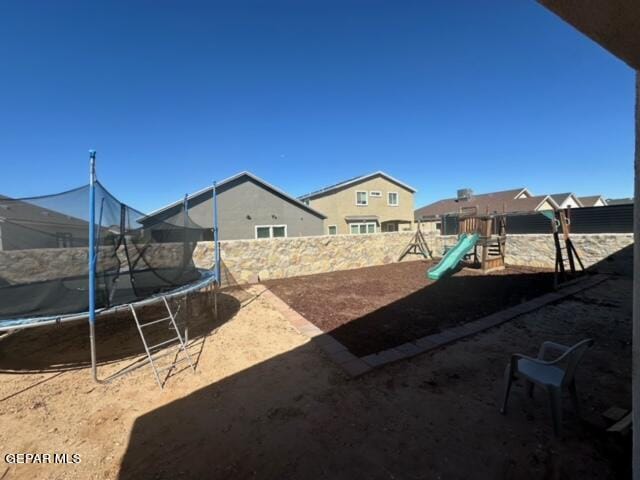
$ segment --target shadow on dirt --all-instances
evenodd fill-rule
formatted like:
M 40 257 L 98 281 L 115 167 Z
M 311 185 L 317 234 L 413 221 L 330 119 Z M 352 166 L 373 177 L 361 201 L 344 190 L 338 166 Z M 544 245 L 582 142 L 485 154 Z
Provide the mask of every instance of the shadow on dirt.
M 85 368 L 90 365 L 89 330 L 86 321 L 55 326 L 39 327 L 19 331 L 0 339 L 0 372 L 7 373 L 42 372 L 57 372 Z M 130 311 L 124 310 L 117 313 L 98 318 L 96 322 L 96 341 L 98 364 L 102 365 L 145 355 L 144 347 Z M 235 316 L 240 307 L 240 302 L 232 294 L 218 293 L 218 315 L 215 319 L 213 307 L 206 293 L 191 295 L 188 301 L 181 300 L 172 304 L 172 310 L 180 309 L 176 318 L 178 326 L 182 330 L 187 327 L 190 342 L 203 337 Z M 149 327 L 144 331 L 149 345 L 156 344 L 169 337 L 170 333 L 167 321 Z M 157 304 L 137 310 L 141 322 L 147 322 L 167 315 L 166 310 L 162 304 Z

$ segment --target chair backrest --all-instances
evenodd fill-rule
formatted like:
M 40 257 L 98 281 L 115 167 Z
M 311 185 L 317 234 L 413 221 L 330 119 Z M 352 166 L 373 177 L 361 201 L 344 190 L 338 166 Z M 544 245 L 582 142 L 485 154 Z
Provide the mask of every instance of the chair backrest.
M 594 341 L 593 339 L 586 339 L 577 343 L 571 347 L 562 355 L 557 360 L 557 362 L 566 361 L 565 375 L 562 383 L 569 383 L 573 380 L 577 366 L 587 349 L 593 345 Z

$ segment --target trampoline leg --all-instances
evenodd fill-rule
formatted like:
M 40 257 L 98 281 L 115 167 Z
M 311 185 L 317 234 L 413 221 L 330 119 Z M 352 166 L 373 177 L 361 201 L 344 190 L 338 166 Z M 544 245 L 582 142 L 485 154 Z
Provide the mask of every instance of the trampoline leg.
M 213 292 L 214 298 L 214 318 L 217 322 L 218 318 L 218 311 L 217 292 L 217 284 L 214 284 L 214 288 Z
M 91 366 L 93 379 L 98 383 L 101 383 L 97 376 L 97 361 L 96 356 L 95 333 L 95 327 L 94 322 L 90 322 L 90 340 L 91 362 Z
M 185 298 L 185 300 L 187 307 L 186 309 L 187 313 L 185 321 L 185 326 L 183 336 L 185 345 L 188 345 L 188 332 L 189 324 L 188 326 L 189 319 L 191 319 L 193 315 L 192 303 L 190 300 L 190 296 L 188 293 Z

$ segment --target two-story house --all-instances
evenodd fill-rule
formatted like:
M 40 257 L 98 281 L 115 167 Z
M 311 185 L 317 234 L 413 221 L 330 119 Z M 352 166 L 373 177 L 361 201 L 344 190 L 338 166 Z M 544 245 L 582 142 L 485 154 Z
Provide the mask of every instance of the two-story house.
M 257 239 L 322 235 L 324 215 L 253 174 L 245 171 L 219 182 L 216 187 L 220 235 L 220 240 Z M 212 193 L 214 189 L 210 186 L 187 196 L 187 202 L 190 219 L 202 228 L 200 239 L 212 240 L 213 210 Z M 151 225 L 161 222 L 180 222 L 183 214 L 182 209 L 184 199 L 180 199 L 151 213 L 143 219 L 141 223 Z
M 325 225 L 326 233 L 330 235 L 341 234 L 365 234 L 381 232 L 392 232 L 412 229 L 415 189 L 383 172 L 378 171 L 373 173 L 348 180 L 299 197 L 300 200 L 326 216 Z

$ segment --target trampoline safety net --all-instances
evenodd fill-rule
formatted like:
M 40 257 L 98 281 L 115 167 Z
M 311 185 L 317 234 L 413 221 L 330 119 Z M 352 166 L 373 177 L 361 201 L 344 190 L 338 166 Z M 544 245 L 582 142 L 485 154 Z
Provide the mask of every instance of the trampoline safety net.
M 88 311 L 89 185 L 55 195 L 16 199 L 0 196 L 0 327 L 10 321 L 37 322 L 39 318 L 80 313 Z M 162 292 L 172 290 L 198 280 L 201 275 L 192 260 L 192 253 L 203 229 L 192 221 L 185 210 L 170 220 L 155 220 L 120 202 L 97 181 L 95 187 L 95 230 L 97 255 L 96 268 L 96 310 L 134 302 Z

